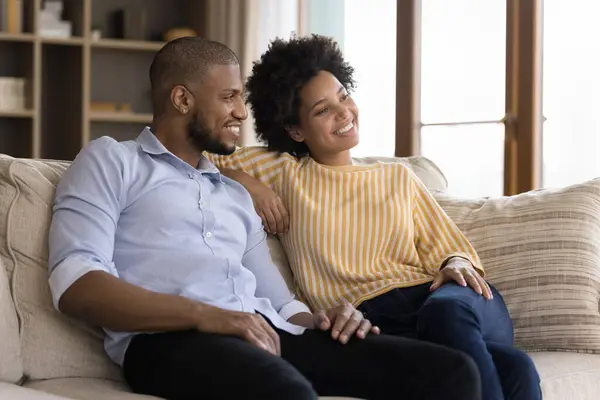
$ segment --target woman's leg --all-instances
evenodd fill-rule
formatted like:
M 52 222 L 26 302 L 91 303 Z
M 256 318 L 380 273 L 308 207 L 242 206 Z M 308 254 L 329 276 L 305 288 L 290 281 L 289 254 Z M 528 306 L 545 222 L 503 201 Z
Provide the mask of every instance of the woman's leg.
M 508 345 L 493 343 L 487 343 L 488 350 L 492 356 L 495 365 L 502 385 L 505 398 L 509 400 L 542 400 L 542 395 L 540 385 L 540 379 L 534 363 L 528 355 L 520 350 Z
M 513 329 L 511 320 L 501 294 L 492 286 L 493 300 L 487 300 L 470 288 L 460 286 L 454 283 L 447 283 L 429 295 L 419 312 L 417 327 L 418 338 L 432 342 L 442 344 L 462 351 L 470 355 L 478 366 L 481 375 L 483 394 L 483 399 L 496 400 L 505 399 L 504 393 L 514 393 L 516 389 L 509 386 L 518 381 L 534 379 L 527 384 L 533 386 L 540 383 L 529 372 L 519 379 L 502 379 L 501 374 L 495 364 L 495 359 L 488 349 L 487 342 L 509 347 L 513 346 Z M 523 353 L 521 360 L 529 357 Z

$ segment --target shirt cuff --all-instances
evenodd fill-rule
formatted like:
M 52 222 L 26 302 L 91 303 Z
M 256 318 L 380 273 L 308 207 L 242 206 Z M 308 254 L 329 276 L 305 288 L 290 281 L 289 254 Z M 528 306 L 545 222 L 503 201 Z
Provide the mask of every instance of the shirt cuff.
M 114 265 L 106 266 L 97 262 L 92 261 L 87 258 L 80 256 L 73 256 L 65 259 L 54 268 L 50 274 L 49 279 L 49 284 L 52 296 L 53 306 L 60 312 L 58 305 L 60 299 L 66 290 L 74 283 L 84 275 L 92 271 L 102 271 L 118 277 L 116 269 Z
M 312 314 L 308 306 L 301 302 L 297 300 L 293 300 L 282 307 L 280 311 L 279 310 L 279 314 L 286 322 L 294 315 L 301 313 L 307 313 Z

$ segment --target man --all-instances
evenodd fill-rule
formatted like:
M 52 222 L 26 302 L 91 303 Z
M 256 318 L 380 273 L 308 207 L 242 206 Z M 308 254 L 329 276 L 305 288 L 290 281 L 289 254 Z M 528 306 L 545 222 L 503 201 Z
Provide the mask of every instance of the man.
M 184 38 L 169 42 L 156 56 L 150 69 L 154 114 L 152 128 L 146 128 L 135 141 L 119 143 L 108 137 L 98 138 L 81 151 L 58 185 L 50 234 L 49 281 L 57 310 L 105 328 L 107 354 L 124 369 L 125 378 L 135 392 L 173 399 L 315 399 L 320 395 L 351 396 L 372 399 L 480 399 L 479 373 L 471 359 L 461 353 L 432 344 L 382 335 L 349 304 L 314 314 L 293 297 L 270 258 L 265 232 L 248 193 L 241 185 L 225 177 L 201 154 L 205 151 L 229 155 L 234 150 L 242 120 L 247 119 L 238 60 L 231 50 L 221 44 L 197 38 Z

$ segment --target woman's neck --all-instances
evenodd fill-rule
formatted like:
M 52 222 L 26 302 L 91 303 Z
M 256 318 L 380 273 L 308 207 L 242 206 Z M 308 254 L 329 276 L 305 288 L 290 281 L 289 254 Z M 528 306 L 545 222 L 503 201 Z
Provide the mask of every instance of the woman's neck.
M 312 158 L 318 163 L 323 165 L 332 166 L 343 166 L 352 165 L 352 158 L 349 149 L 345 151 L 333 154 L 329 154 L 311 155 Z

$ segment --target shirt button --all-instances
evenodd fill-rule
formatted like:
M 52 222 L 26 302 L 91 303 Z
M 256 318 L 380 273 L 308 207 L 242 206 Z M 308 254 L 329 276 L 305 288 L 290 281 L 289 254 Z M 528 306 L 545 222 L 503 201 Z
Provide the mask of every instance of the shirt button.
M 212 233 L 211 232 L 207 232 L 205 235 L 206 238 L 208 238 L 212 237 Z
M 190 173 L 188 173 L 188 177 L 191 179 L 193 179 L 193 175 Z
M 202 207 L 206 205 L 206 202 L 205 202 L 201 200 L 199 202 L 198 200 L 198 205 Z

